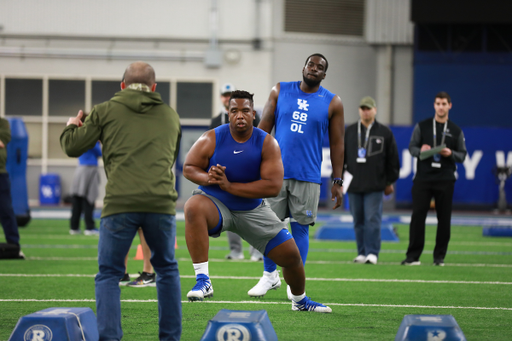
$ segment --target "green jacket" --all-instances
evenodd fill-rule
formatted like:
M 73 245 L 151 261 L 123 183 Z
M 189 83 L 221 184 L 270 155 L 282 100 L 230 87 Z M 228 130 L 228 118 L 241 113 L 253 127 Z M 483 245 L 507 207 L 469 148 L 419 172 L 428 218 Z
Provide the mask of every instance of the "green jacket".
M 4 144 L 4 148 L 0 148 L 0 173 L 7 173 L 6 169 L 7 155 L 7 144 L 10 142 L 11 138 L 11 133 L 10 128 L 9 121 L 3 118 L 0 118 L 0 140 Z
M 69 157 L 77 157 L 94 146 L 98 140 L 102 142 L 103 159 L 107 180 L 102 217 L 120 213 L 133 212 L 146 212 L 150 213 L 175 214 L 175 204 L 178 196 L 175 187 L 175 177 L 172 171 L 179 149 L 181 134 L 181 128 L 178 114 L 161 100 L 159 93 L 126 89 L 116 93 L 111 100 L 95 106 L 81 128 L 72 124 L 66 127 L 60 137 L 61 148 Z

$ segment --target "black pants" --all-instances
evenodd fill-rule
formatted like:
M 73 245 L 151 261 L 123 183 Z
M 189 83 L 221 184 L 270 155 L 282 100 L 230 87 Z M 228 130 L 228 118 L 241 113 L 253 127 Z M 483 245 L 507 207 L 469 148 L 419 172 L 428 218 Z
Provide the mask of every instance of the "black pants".
M 439 260 L 444 260 L 447 252 L 448 245 L 450 238 L 452 203 L 453 194 L 455 181 L 422 182 L 417 180 L 413 182 L 412 193 L 412 197 L 413 209 L 409 232 L 409 246 L 407 252 L 407 259 L 411 260 L 418 261 L 424 248 L 425 240 L 425 222 L 430 205 L 431 199 L 434 198 L 438 222 L 436 238 L 436 243 L 433 255 L 434 261 Z
M 86 229 L 90 230 L 95 228 L 95 223 L 93 218 L 94 206 L 93 204 L 89 203 L 85 197 L 73 196 L 72 199 L 72 214 L 70 224 L 71 229 L 78 230 L 80 226 L 80 218 L 83 210 L 85 223 L 86 225 Z
M 0 221 L 3 228 L 6 241 L 10 244 L 14 244 L 19 245 L 19 240 L 20 238 L 16 219 L 12 204 L 11 189 L 11 185 L 8 173 L 0 173 Z

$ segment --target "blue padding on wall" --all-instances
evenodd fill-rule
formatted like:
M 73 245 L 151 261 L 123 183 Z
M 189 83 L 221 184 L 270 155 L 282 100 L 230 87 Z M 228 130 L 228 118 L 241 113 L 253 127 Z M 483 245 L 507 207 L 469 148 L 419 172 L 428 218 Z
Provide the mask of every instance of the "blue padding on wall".
M 335 224 L 328 224 L 319 228 L 316 232 L 315 238 L 319 240 L 332 240 L 355 241 L 355 235 L 353 225 L 352 223 L 337 223 Z M 391 224 L 382 224 L 381 229 L 381 240 L 384 241 L 398 242 L 399 240 L 398 236 L 395 233 Z

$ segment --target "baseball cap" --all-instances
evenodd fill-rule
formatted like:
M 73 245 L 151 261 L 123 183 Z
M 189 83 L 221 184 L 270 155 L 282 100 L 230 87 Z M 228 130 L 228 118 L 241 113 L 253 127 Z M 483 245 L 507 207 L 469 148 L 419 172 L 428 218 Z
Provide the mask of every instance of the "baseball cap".
M 376 103 L 374 99 L 372 97 L 368 96 L 365 96 L 360 102 L 359 108 L 360 107 L 367 107 L 371 109 L 375 108 L 376 107 Z
M 223 95 L 227 93 L 230 93 L 236 90 L 235 86 L 232 84 L 230 83 L 226 83 L 222 85 L 221 90 L 221 95 Z

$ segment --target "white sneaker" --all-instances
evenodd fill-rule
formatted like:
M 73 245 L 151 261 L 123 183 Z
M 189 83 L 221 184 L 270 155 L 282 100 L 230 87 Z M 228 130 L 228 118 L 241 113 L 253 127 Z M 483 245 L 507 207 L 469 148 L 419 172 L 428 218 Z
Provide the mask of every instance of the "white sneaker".
M 365 263 L 366 261 L 366 256 L 362 255 L 359 255 L 355 258 L 354 258 L 353 262 L 356 263 Z
M 291 290 L 289 285 L 287 285 L 287 296 L 288 300 L 293 301 Z
M 254 262 L 261 261 L 263 261 L 263 257 L 261 256 L 251 255 L 250 260 Z
M 271 273 L 265 271 L 262 277 L 257 284 L 253 288 L 248 291 L 248 295 L 252 297 L 262 297 L 270 290 L 275 290 L 281 287 L 281 282 L 277 270 L 275 270 Z
M 371 264 L 377 264 L 377 260 L 378 260 L 376 255 L 372 254 L 369 254 L 366 258 L 366 262 L 364 263 Z
M 292 310 L 295 311 L 310 311 L 324 313 L 331 313 L 332 309 L 329 307 L 317 302 L 312 301 L 309 297 L 305 296 L 302 300 L 298 302 L 292 301 Z
M 213 297 L 213 290 L 211 282 L 208 276 L 202 274 L 196 275 L 196 284 L 187 294 L 189 301 L 203 301 L 204 298 Z
M 244 258 L 244 254 L 242 253 L 231 252 L 225 256 L 226 259 L 231 260 L 243 260 Z
M 88 230 L 90 229 L 88 229 L 84 230 L 84 235 L 89 236 L 99 236 L 99 230 L 95 228 L 93 229 Z

